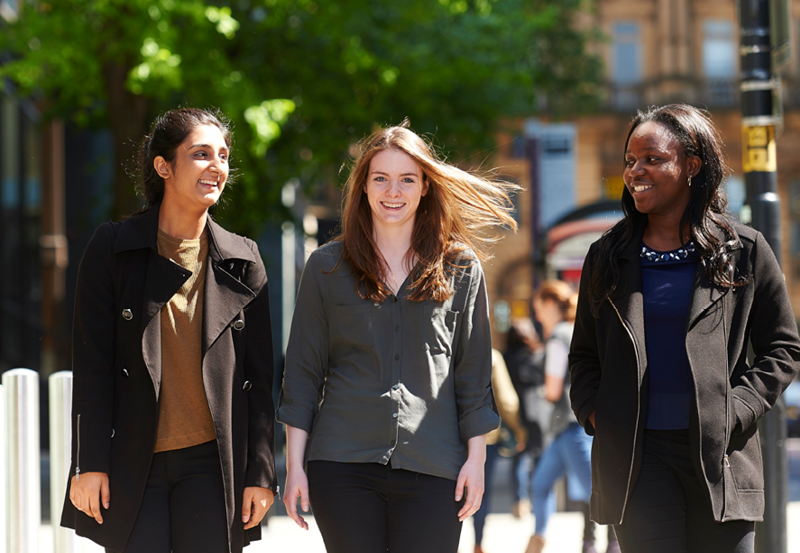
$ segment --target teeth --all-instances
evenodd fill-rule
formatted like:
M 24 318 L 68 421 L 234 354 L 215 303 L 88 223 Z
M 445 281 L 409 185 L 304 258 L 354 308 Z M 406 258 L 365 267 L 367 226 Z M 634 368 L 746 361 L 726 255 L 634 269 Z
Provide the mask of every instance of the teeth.
M 637 192 L 642 192 L 651 188 L 653 186 L 651 185 L 641 185 L 637 186 L 634 186 L 634 191 Z
M 218 181 L 215 181 L 202 179 L 199 181 L 201 184 L 205 184 L 215 186 L 218 184 Z
M 405 204 L 401 203 L 391 203 L 383 202 L 383 205 L 389 208 L 399 208 L 403 206 Z

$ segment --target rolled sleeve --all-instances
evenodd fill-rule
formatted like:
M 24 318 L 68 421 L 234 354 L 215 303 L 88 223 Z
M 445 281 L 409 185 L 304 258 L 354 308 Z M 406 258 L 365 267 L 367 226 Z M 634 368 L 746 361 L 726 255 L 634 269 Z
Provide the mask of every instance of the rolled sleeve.
M 302 429 L 310 433 L 318 408 L 328 364 L 328 325 L 320 279 L 322 271 L 317 254 L 312 254 L 307 263 L 302 274 L 296 302 L 286 356 L 286 364 L 280 401 L 276 417 L 278 421 L 290 426 Z
M 475 261 L 468 271 L 470 280 L 468 293 L 458 346 L 456 350 L 455 367 L 456 397 L 459 416 L 459 429 L 462 440 L 466 443 L 470 438 L 488 433 L 497 428 L 501 422 L 499 416 L 493 407 L 491 380 L 491 335 L 489 320 L 489 310 L 485 279 L 479 262 Z

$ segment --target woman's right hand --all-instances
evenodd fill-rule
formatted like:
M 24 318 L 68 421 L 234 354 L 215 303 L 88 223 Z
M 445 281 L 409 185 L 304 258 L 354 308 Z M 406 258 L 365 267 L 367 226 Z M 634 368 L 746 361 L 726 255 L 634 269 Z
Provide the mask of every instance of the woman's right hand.
M 295 468 L 287 468 L 287 478 L 283 500 L 287 510 L 288 515 L 297 525 L 308 531 L 308 524 L 302 516 L 297 511 L 297 500 L 299 496 L 302 511 L 307 513 L 309 510 L 308 487 L 308 480 L 305 471 L 300 467 Z
M 110 505 L 110 492 L 108 474 L 100 472 L 87 472 L 80 475 L 80 478 L 73 476 L 71 480 L 70 493 L 70 499 L 74 506 L 80 511 L 94 518 L 98 524 L 103 524 L 103 518 L 101 512 L 101 504 L 104 509 L 108 510 Z

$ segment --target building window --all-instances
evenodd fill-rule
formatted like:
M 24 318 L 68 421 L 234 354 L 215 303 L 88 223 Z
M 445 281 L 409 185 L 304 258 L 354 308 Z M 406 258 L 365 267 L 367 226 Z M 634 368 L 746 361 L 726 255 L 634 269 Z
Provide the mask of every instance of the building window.
M 703 45 L 702 49 L 703 61 L 703 69 L 706 82 L 705 86 L 706 102 L 710 107 L 728 107 L 736 104 L 737 52 L 733 22 L 726 20 L 707 19 L 703 23 Z
M 640 26 L 638 22 L 632 21 L 620 21 L 613 24 L 613 71 L 612 78 L 614 85 L 614 106 L 621 109 L 636 108 L 639 103 L 639 93 L 638 86 L 642 79 L 642 74 Z

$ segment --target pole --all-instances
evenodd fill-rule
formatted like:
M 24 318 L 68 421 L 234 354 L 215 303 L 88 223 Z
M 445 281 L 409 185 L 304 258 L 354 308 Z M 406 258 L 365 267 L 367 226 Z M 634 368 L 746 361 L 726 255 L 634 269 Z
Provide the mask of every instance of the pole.
M 5 477 L 6 481 L 7 529 L 7 551 L 17 553 L 39 553 L 38 539 L 41 521 L 39 415 L 39 374 L 29 369 L 17 368 L 3 373 L 2 382 L 6 395 L 6 413 L 7 461 Z
M 775 132 L 777 119 L 774 115 L 773 92 L 781 83 L 772 77 L 770 35 L 770 0 L 739 0 L 741 78 L 740 89 L 741 93 L 743 168 L 748 200 L 752 215 L 752 226 L 763 234 L 780 262 L 782 242 L 780 200 L 778 195 Z M 780 397 L 775 406 L 759 423 L 764 465 L 765 491 L 765 507 L 764 522 L 756 524 L 755 549 L 757 553 L 787 553 L 787 530 L 786 521 L 788 474 L 786 447 L 785 403 Z
M 49 398 L 50 446 L 50 519 L 53 532 L 53 553 L 75 553 L 75 535 L 73 531 L 60 527 L 60 522 L 70 468 L 71 442 L 71 417 L 72 371 L 59 371 L 49 376 Z

